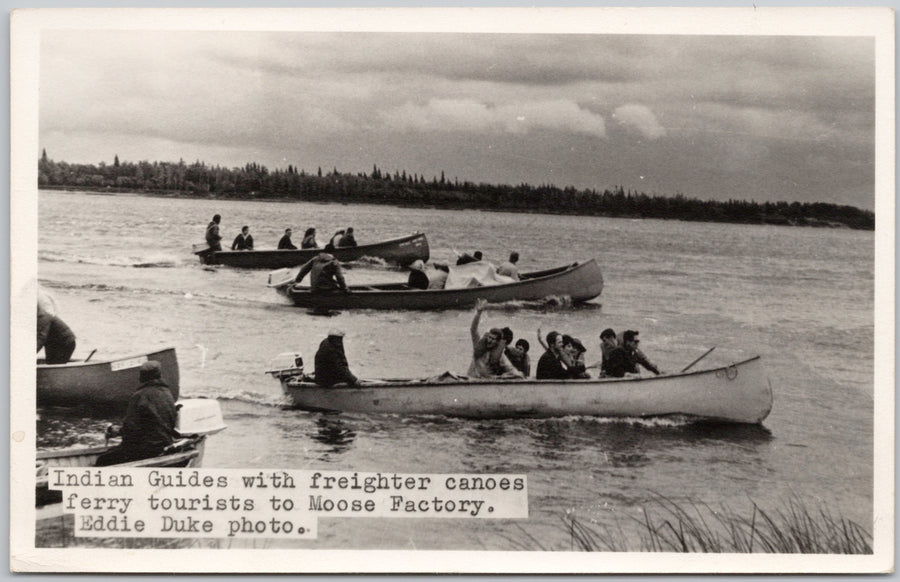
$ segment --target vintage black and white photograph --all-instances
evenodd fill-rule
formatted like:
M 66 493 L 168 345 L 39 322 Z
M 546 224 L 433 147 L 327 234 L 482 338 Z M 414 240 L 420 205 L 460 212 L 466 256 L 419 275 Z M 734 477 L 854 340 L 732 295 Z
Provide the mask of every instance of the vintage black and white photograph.
M 29 10 L 12 15 L 11 382 L 12 570 L 74 572 L 884 572 L 893 570 L 894 18 L 890 9 L 523 9 Z

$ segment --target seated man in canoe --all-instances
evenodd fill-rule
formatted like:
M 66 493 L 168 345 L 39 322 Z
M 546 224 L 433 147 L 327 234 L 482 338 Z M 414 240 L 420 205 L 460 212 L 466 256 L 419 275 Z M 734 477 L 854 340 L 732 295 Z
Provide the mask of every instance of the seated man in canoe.
M 637 348 L 640 341 L 637 336 L 640 332 L 633 330 L 628 330 L 623 333 L 622 343 L 610 352 L 603 365 L 605 366 L 602 370 L 603 375 L 610 377 L 622 378 L 627 374 L 639 374 L 638 364 L 657 375 L 661 374 L 660 370 L 648 360 L 644 354 Z
M 298 248 L 291 242 L 292 228 L 286 228 L 284 234 L 284 235 L 279 241 L 277 249 L 281 250 L 295 250 Z
M 44 348 L 45 352 L 45 364 L 64 364 L 68 362 L 76 347 L 76 339 L 75 335 L 62 319 L 52 314 L 38 303 L 37 310 L 37 352 Z
M 321 252 L 317 256 L 310 260 L 301 267 L 295 279 L 295 284 L 300 283 L 306 275 L 310 274 L 311 293 L 331 293 L 340 290 L 349 293 L 340 264 L 330 253 Z
M 506 347 L 501 329 L 493 328 L 481 337 L 478 330 L 481 314 L 488 302 L 480 298 L 476 303 L 475 312 L 470 329 L 473 346 L 473 358 L 467 376 L 474 378 L 522 378 L 523 374 L 512 365 L 504 352 Z
M 537 332 L 539 343 L 544 347 L 545 351 L 538 361 L 536 372 L 536 378 L 540 380 L 545 379 L 572 379 L 570 371 L 574 363 L 569 357 L 568 353 L 563 349 L 563 336 L 554 330 L 547 333 L 545 342 L 541 335 L 541 330 L 539 327 Z
M 231 247 L 231 250 L 253 250 L 253 238 L 249 231 L 249 226 L 243 226 L 240 233 L 235 238 Z
M 321 386 L 329 387 L 339 384 L 357 385 L 359 381 L 357 377 L 350 371 L 343 344 L 344 331 L 333 329 L 328 332 L 328 336 L 321 342 L 315 356 L 315 383 Z
M 129 399 L 122 425 L 119 431 L 108 429 L 107 436 L 115 436 L 119 434 L 122 438 L 121 444 L 100 456 L 96 462 L 96 466 L 105 466 L 119 464 L 158 456 L 180 436 L 175 429 L 177 418 L 177 411 L 171 388 L 162 380 L 160 363 L 150 359 L 141 365 L 139 372 L 140 387 Z

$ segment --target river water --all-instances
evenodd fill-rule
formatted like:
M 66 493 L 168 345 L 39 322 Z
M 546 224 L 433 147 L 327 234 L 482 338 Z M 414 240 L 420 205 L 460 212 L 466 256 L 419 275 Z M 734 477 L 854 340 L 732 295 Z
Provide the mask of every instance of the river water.
M 168 345 L 178 348 L 182 395 L 220 398 L 228 429 L 209 439 L 203 466 L 429 473 L 520 473 L 528 476 L 530 513 L 528 520 L 321 519 L 318 540 L 292 543 L 294 547 L 365 549 L 569 550 L 571 539 L 561 520 L 568 513 L 603 527 L 621 525 L 658 497 L 741 511 L 753 502 L 766 509 L 784 509 L 792 496 L 873 529 L 873 485 L 874 233 L 845 230 L 403 208 L 387 206 L 183 199 L 43 191 L 39 193 L 38 275 L 40 283 L 54 295 L 60 314 L 79 336 L 75 358 L 124 356 Z M 540 353 L 535 330 L 558 330 L 583 339 L 591 362 L 599 358 L 598 334 L 604 328 L 640 330 L 643 350 L 664 371 L 678 371 L 711 347 L 717 347 L 697 368 L 725 364 L 759 354 L 765 363 L 774 387 L 774 409 L 762 426 L 717 426 L 675 421 L 576 417 L 548 420 L 474 420 L 355 415 L 328 416 L 282 409 L 279 383 L 263 373 L 276 354 L 299 350 L 310 360 L 329 327 L 343 327 L 350 368 L 361 377 L 426 377 L 446 370 L 465 373 L 470 355 L 470 311 L 412 312 L 345 311 L 332 317 L 310 316 L 266 287 L 267 272 L 202 266 L 190 252 L 214 213 L 220 213 L 226 243 L 248 224 L 258 248 L 273 248 L 285 227 L 292 226 L 297 245 L 306 226 L 317 226 L 321 245 L 335 229 L 353 226 L 361 244 L 421 231 L 428 234 L 433 260 L 452 260 L 455 251 L 482 250 L 487 258 L 501 263 L 512 249 L 521 253 L 520 271 L 536 270 L 594 257 L 601 264 L 606 284 L 603 295 L 583 307 L 503 308 L 485 312 L 482 327 L 506 326 L 531 342 L 533 365 Z M 83 417 L 70 411 L 39 410 L 38 447 L 98 442 L 109 419 Z M 350 283 L 406 279 L 403 271 L 372 263 L 351 265 L 346 274 Z

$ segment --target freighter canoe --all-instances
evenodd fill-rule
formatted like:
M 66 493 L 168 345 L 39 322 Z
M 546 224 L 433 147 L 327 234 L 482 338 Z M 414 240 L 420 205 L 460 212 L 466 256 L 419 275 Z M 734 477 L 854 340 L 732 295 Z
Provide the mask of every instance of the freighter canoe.
M 427 261 L 430 255 L 429 245 L 425 233 L 418 233 L 408 236 L 372 244 L 361 245 L 353 247 L 340 247 L 332 250 L 316 249 L 279 250 L 223 251 L 210 252 L 206 250 L 195 252 L 205 264 L 220 264 L 233 267 L 253 269 L 272 269 L 296 267 L 305 263 L 321 252 L 328 252 L 341 262 L 350 262 L 366 257 L 379 258 L 388 262 L 406 266 L 417 260 Z
M 574 302 L 583 302 L 599 296 L 604 288 L 601 270 L 594 259 L 548 270 L 520 274 L 520 281 L 497 285 L 448 289 L 412 289 L 405 283 L 391 283 L 349 287 L 350 293 L 315 294 L 310 292 L 310 287 L 297 285 L 290 281 L 275 286 L 276 291 L 292 300 L 296 306 L 320 309 L 368 309 L 419 310 L 462 309 L 474 306 L 478 299 L 484 299 L 490 303 L 500 303 L 512 301 L 534 301 L 552 297 L 565 297 Z
M 85 406 L 111 410 L 123 410 L 130 397 L 139 386 L 139 368 L 145 361 L 154 360 L 160 362 L 162 378 L 173 392 L 173 397 L 177 400 L 179 392 L 179 369 L 175 348 L 170 347 L 158 351 L 109 360 L 71 361 L 65 364 L 48 365 L 38 361 L 36 375 L 37 405 Z
M 760 423 L 769 415 L 773 400 L 771 384 L 759 356 L 729 365 L 695 372 L 637 378 L 568 380 L 511 379 L 505 380 L 469 379 L 446 375 L 438 380 L 366 380 L 357 386 L 320 387 L 301 375 L 293 375 L 284 370 L 269 372 L 280 380 L 289 405 L 303 410 L 363 413 L 387 413 L 407 415 L 439 415 L 480 419 L 533 417 L 538 418 L 573 416 L 630 417 L 683 416 L 707 420 L 741 423 Z

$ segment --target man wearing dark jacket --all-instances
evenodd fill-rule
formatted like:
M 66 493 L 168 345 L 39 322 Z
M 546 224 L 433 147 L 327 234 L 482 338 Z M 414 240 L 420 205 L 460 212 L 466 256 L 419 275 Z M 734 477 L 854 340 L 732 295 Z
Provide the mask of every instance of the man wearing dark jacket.
M 345 282 L 340 264 L 331 254 L 322 252 L 301 267 L 295 280 L 295 283 L 299 283 L 308 274 L 310 274 L 310 285 L 312 293 L 326 293 L 338 290 L 347 291 L 347 286 Z
M 328 387 L 343 383 L 355 386 L 358 382 L 357 377 L 351 373 L 344 350 L 343 343 L 344 331 L 333 329 L 321 343 L 315 356 L 315 382 L 321 386 Z
M 291 242 L 292 228 L 286 228 L 284 236 L 280 240 L 277 248 L 280 250 L 286 249 L 289 250 L 295 250 L 298 248 Z
M 634 330 L 626 330 L 623 335 L 622 345 L 615 348 L 610 352 L 604 363 L 603 371 L 606 376 L 622 378 L 627 374 L 638 374 L 637 364 L 639 364 L 657 375 L 661 373 L 646 357 L 638 348 L 639 340 L 637 336 L 639 332 Z
M 231 247 L 231 250 L 253 250 L 253 245 L 254 243 L 252 235 L 249 234 L 249 226 L 243 226 L 240 234 L 236 236 Z
M 355 239 L 353 227 L 348 227 L 346 231 L 342 237 L 338 241 L 336 247 L 356 247 L 357 243 Z
M 161 377 L 161 370 L 159 362 L 150 360 L 141 365 L 139 372 L 140 387 L 130 398 L 119 434 L 122 438 L 122 444 L 97 458 L 96 466 L 105 466 L 123 463 L 157 456 L 179 436 L 175 428 L 177 420 L 176 406 L 171 390 Z M 115 431 L 107 430 L 108 436 L 114 436 Z

